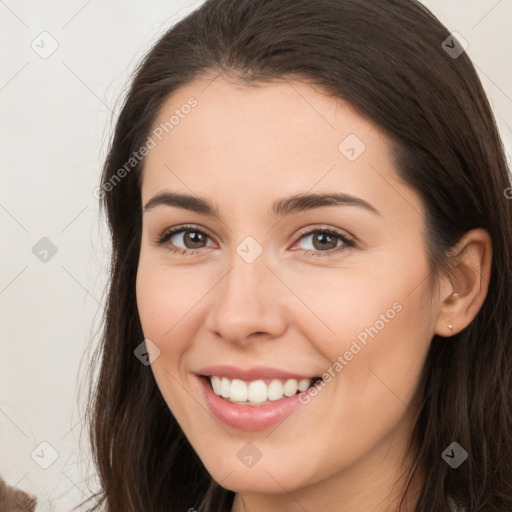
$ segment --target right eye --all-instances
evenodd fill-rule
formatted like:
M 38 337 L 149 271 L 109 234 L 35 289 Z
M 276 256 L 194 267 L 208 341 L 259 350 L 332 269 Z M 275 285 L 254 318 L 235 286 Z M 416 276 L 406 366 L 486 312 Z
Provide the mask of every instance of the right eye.
M 168 249 L 174 253 L 177 253 L 185 255 L 191 255 L 195 254 L 201 249 L 207 247 L 203 245 L 210 238 L 208 234 L 192 225 L 188 225 L 171 228 L 166 230 L 156 239 L 155 244 L 158 246 L 166 245 Z M 182 244 L 181 247 L 176 244 Z

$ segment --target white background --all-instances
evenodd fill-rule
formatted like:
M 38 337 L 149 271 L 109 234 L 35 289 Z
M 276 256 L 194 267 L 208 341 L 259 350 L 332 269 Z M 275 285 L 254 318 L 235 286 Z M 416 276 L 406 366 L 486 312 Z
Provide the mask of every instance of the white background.
M 163 31 L 202 2 L 151 0 L 111 0 L 107 3 L 98 0 L 48 1 L 0 0 L 0 173 L 0 248 L 0 472 L 6 481 L 39 497 L 38 511 L 68 511 L 89 493 L 84 477 L 95 472 L 84 463 L 89 461 L 87 439 L 83 431 L 81 443 L 84 392 L 78 386 L 86 367 L 90 347 L 102 310 L 109 245 L 106 228 L 98 214 L 98 203 L 92 192 L 98 182 L 119 102 L 134 66 Z M 426 4 L 451 31 L 457 31 L 469 44 L 468 53 L 475 64 L 491 102 L 509 156 L 512 143 L 512 65 L 509 58 L 512 48 L 512 2 L 508 0 L 427 0 Z M 43 264 L 31 250 L 42 237 L 50 238 L 58 252 Z M 58 42 L 58 49 L 45 60 L 31 48 L 32 44 L 51 49 L 49 36 L 39 36 L 45 30 Z M 57 458 L 47 470 L 36 463 L 50 462 L 54 450 Z

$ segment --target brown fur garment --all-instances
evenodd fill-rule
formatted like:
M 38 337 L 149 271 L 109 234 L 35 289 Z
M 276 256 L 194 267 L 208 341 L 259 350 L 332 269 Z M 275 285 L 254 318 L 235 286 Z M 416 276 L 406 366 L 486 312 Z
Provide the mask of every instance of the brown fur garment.
M 0 476 L 0 512 L 35 512 L 36 499 L 23 491 L 9 486 Z

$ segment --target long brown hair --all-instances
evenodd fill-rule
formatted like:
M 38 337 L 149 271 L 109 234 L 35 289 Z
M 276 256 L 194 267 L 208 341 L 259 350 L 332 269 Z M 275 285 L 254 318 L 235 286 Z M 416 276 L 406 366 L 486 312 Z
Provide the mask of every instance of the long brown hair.
M 185 511 L 196 508 L 208 512 L 230 511 L 234 494 L 213 481 L 185 437 L 161 395 L 151 371 L 134 356 L 134 350 L 144 339 L 137 311 L 135 284 L 141 238 L 141 205 L 140 174 L 144 159 L 120 175 L 119 171 L 144 144 L 166 98 L 179 87 L 207 74 L 223 72 L 248 84 L 265 83 L 277 78 L 295 77 L 319 85 L 335 97 L 348 101 L 360 114 L 372 120 L 390 136 L 398 175 L 419 194 L 426 208 L 426 236 L 433 278 L 450 268 L 449 251 L 468 230 L 481 227 L 489 232 L 493 245 L 492 273 L 487 296 L 473 323 L 447 341 L 434 336 L 421 377 L 422 407 L 412 437 L 419 449 L 415 460 L 429 471 L 414 512 L 448 512 L 450 498 L 470 512 L 512 511 L 512 201 L 506 198 L 511 182 L 497 126 L 480 80 L 468 56 L 450 33 L 429 10 L 414 0 L 209 0 L 168 30 L 144 58 L 135 73 L 116 126 L 104 167 L 99 197 L 112 235 L 112 254 L 108 295 L 100 344 L 90 369 L 99 373 L 90 391 L 88 414 L 91 442 L 102 489 L 95 497 L 95 511 L 103 505 L 107 512 Z M 468 460 L 454 471 L 440 455 L 455 440 L 468 452 Z

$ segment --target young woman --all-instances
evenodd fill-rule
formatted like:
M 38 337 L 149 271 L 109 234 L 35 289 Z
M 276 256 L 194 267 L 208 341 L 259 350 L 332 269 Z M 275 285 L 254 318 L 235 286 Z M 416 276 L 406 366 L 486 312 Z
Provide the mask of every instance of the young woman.
M 89 415 L 94 455 L 102 486 L 93 509 L 111 512 L 201 511 L 266 512 L 280 511 L 503 512 L 512 510 L 512 218 L 511 183 L 495 121 L 477 74 L 461 44 L 424 6 L 412 0 L 209 0 L 170 29 L 147 54 L 135 75 L 117 124 L 97 195 L 103 203 L 112 236 L 112 266 L 104 328 L 98 354 L 99 377 L 92 391 Z

